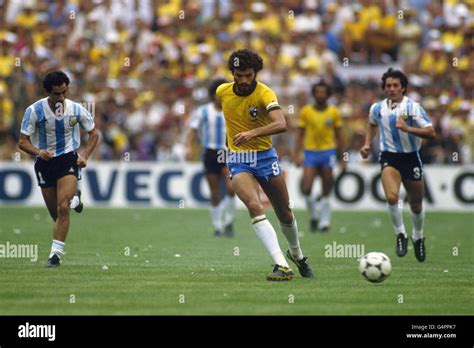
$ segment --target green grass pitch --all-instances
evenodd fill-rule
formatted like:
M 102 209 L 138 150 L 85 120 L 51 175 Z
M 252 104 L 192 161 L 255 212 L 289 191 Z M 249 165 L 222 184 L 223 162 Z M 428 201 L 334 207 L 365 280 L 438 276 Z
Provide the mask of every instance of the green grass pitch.
M 334 212 L 331 231 L 325 235 L 308 233 L 307 212 L 295 211 L 302 234 L 301 241 L 304 252 L 308 255 L 317 277 L 313 280 L 298 277 L 290 282 L 267 282 L 264 277 L 271 271 L 272 261 L 251 227 L 247 212 L 237 210 L 235 239 L 213 237 L 208 210 L 166 209 L 99 209 L 86 207 L 81 215 L 71 212 L 72 219 L 63 265 L 57 269 L 46 269 L 45 264 L 50 249 L 52 224 L 45 208 L 0 207 L 0 244 L 38 244 L 38 262 L 23 258 L 0 258 L 0 313 L 4 315 L 279 315 L 439 315 L 474 314 L 473 297 L 473 214 L 428 212 L 426 216 L 427 260 L 423 263 L 417 262 L 410 242 L 407 256 L 399 259 L 395 254 L 395 237 L 386 212 Z M 365 252 L 382 251 L 391 258 L 393 270 L 391 276 L 381 284 L 368 283 L 358 272 L 356 258 L 325 258 L 325 245 L 340 244 L 364 244 Z M 282 251 L 288 246 L 270 209 L 268 215 L 278 234 Z M 412 230 L 409 215 L 405 212 L 406 228 Z

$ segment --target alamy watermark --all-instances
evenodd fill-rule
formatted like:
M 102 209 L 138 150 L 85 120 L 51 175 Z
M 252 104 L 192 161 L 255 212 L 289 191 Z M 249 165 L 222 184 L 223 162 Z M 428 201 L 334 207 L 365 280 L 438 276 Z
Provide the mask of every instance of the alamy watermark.
M 23 325 L 19 325 L 18 330 L 18 338 L 46 338 L 50 341 L 55 341 L 55 336 L 56 338 L 55 332 L 56 332 L 54 324 L 50 325 L 41 325 L 31 324 L 27 322 Z
M 325 252 L 325 258 L 359 258 L 365 255 L 365 244 L 337 244 L 335 241 L 331 244 L 326 244 L 324 248 Z
M 238 164 L 238 163 L 249 164 L 251 168 L 257 166 L 257 150 L 247 150 L 235 152 L 221 149 L 217 151 L 217 163 L 223 163 Z
M 38 244 L 12 244 L 8 241 L 4 244 L 0 244 L 0 258 L 29 258 L 31 262 L 36 262 L 38 259 Z

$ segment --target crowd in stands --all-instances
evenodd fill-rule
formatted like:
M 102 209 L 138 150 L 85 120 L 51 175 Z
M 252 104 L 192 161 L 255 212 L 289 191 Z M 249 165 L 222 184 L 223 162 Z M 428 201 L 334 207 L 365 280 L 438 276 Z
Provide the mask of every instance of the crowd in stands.
M 125 156 L 132 161 L 184 161 L 184 147 L 188 121 L 196 107 L 207 101 L 207 85 L 216 77 L 232 78 L 227 69 L 227 60 L 231 52 L 239 48 L 249 48 L 259 53 L 264 59 L 264 67 L 257 78 L 276 91 L 290 126 L 289 132 L 275 137 L 275 144 L 282 160 L 291 161 L 299 108 L 312 101 L 310 94 L 312 84 L 323 78 L 332 85 L 333 93 L 330 102 L 338 106 L 344 121 L 345 138 L 351 163 L 361 161 L 358 152 L 364 141 L 370 104 L 384 97 L 379 78 L 390 67 L 398 67 L 408 74 L 410 85 L 407 95 L 423 104 L 437 132 L 437 138 L 423 143 L 422 154 L 425 163 L 473 164 L 474 140 L 474 1 L 443 0 L 267 0 L 263 1 L 233 0 L 37 0 L 0 0 L 0 160 L 11 160 L 16 152 L 21 121 L 26 107 L 45 96 L 41 79 L 52 69 L 61 69 L 71 77 L 68 98 L 84 105 L 94 114 L 96 124 L 101 132 L 101 142 L 93 156 L 97 160 L 123 160 Z M 194 159 L 199 160 L 200 150 L 196 146 Z

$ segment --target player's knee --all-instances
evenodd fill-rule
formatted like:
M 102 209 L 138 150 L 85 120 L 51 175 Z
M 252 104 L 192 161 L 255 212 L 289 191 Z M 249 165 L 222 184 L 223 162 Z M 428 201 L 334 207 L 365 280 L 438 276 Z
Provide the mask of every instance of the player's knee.
M 247 203 L 247 207 L 252 216 L 255 216 L 260 215 L 264 213 L 264 210 L 262 205 L 258 200 L 254 200 Z
M 399 198 L 397 194 L 395 193 L 388 193 L 386 196 L 386 197 L 388 204 L 393 205 L 398 204 Z
M 69 215 L 69 202 L 66 200 L 58 204 L 57 211 L 57 215 L 60 216 L 64 216 Z
M 289 208 L 288 211 L 281 212 L 279 218 L 280 222 L 287 225 L 291 225 L 293 223 L 294 217 L 292 212 Z
M 411 211 L 415 214 L 419 214 L 422 210 L 422 204 L 423 203 L 419 202 L 412 203 L 414 202 L 410 203 L 410 207 Z
M 312 184 L 310 185 L 303 182 L 301 185 L 301 191 L 304 196 L 307 196 L 311 194 Z

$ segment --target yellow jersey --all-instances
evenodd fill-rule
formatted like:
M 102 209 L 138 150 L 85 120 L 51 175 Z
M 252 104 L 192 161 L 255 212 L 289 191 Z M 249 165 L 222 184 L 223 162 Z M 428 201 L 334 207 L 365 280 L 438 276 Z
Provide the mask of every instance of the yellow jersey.
M 342 127 L 342 121 L 339 110 L 334 105 L 329 105 L 323 110 L 317 110 L 313 105 L 307 104 L 300 111 L 300 116 L 298 120 L 298 127 L 306 129 L 305 130 L 304 146 L 305 150 L 318 151 L 322 151 L 336 148 L 335 132 L 335 128 Z
M 262 151 L 267 150 L 272 147 L 272 140 L 271 136 L 256 137 L 244 144 L 237 147 L 232 144 L 232 138 L 239 133 L 265 126 L 271 123 L 272 121 L 268 113 L 272 110 L 281 108 L 275 94 L 271 89 L 261 82 L 257 82 L 255 89 L 248 95 L 238 95 L 234 89 L 235 82 L 221 84 L 216 90 L 216 94 L 222 103 L 222 108 L 226 125 L 227 145 L 231 151 L 244 151 L 251 150 Z

